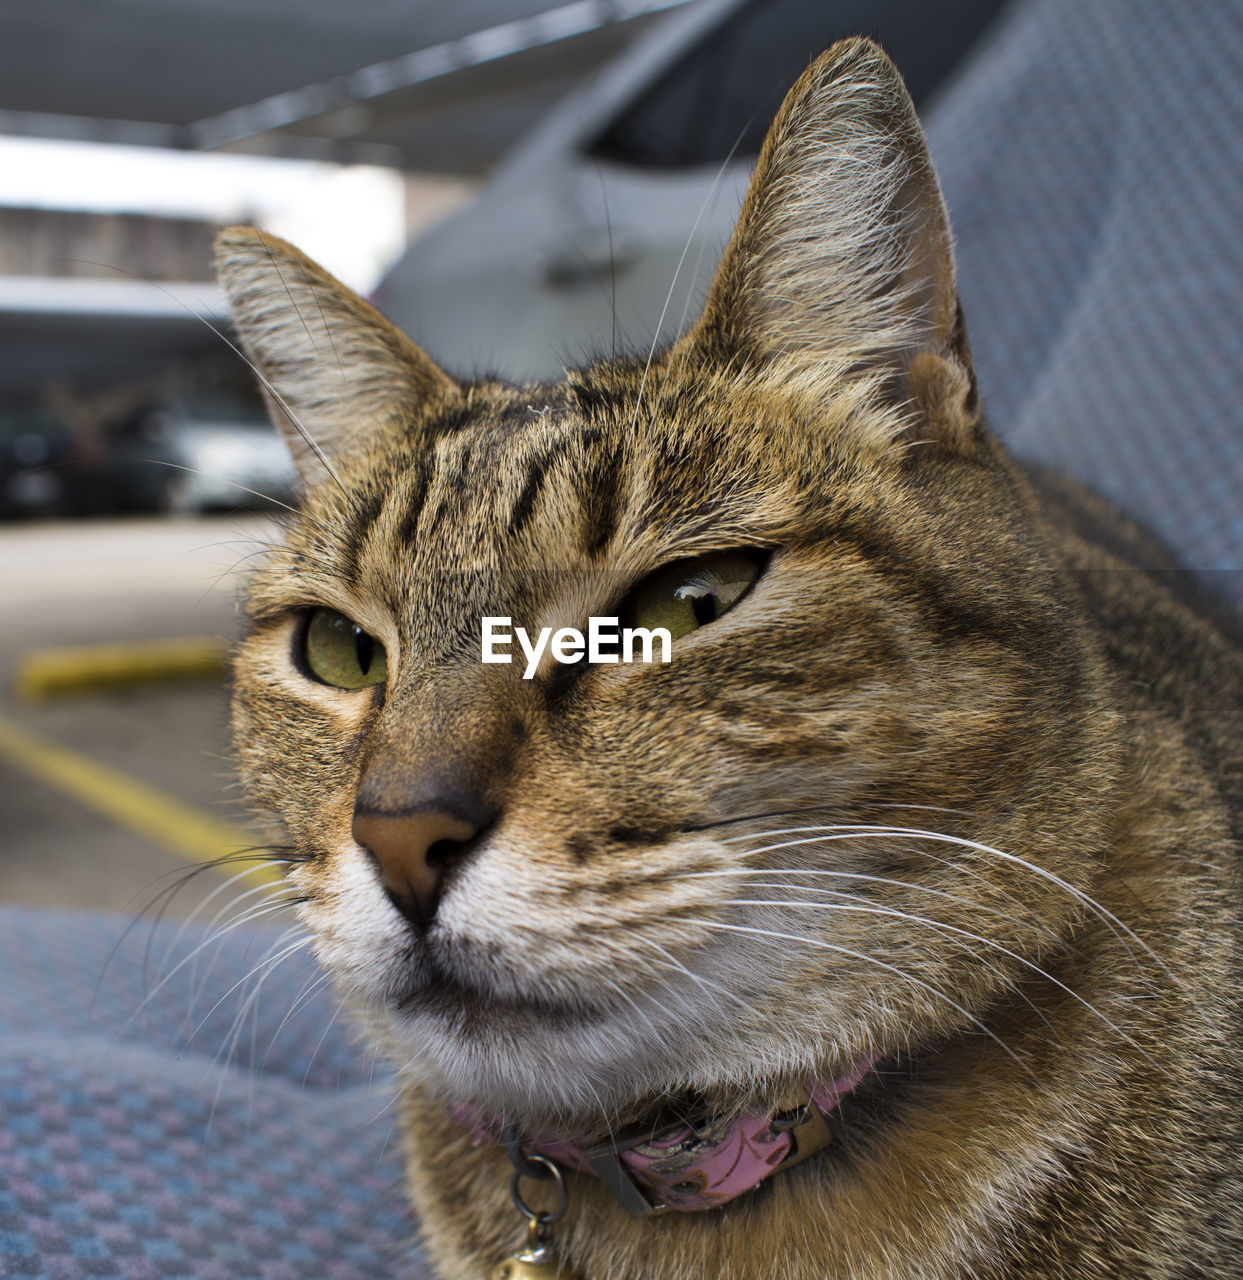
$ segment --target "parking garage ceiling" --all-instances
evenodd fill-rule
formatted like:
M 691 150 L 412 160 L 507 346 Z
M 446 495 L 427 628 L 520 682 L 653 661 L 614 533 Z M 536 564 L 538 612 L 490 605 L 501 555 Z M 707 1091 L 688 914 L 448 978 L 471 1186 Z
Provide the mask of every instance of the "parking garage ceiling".
M 122 143 L 205 151 L 229 150 L 466 175 L 482 174 L 566 92 L 680 0 L 310 0 L 0 0 L 0 134 Z M 154 376 L 171 365 L 210 358 L 222 347 L 209 326 L 227 323 L 222 298 L 202 285 L 153 289 L 122 281 L 33 280 L 0 274 L 0 404 L 28 402 L 53 383 L 85 388 Z
M 659 16 L 686 0 L 481 0 L 354 0 L 85 0 L 0 0 L 0 133 L 313 157 L 461 174 L 482 173 L 567 90 Z

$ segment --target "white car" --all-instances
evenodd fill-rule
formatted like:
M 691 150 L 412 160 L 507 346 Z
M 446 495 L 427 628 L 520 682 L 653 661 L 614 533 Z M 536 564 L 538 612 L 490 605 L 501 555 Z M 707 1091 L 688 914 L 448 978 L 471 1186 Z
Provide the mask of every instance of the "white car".
M 221 396 L 167 401 L 142 413 L 137 436 L 158 446 L 145 452 L 158 454 L 146 468 L 158 467 L 159 503 L 167 511 L 178 514 L 291 502 L 297 473 L 284 440 L 256 406 Z
M 413 243 L 375 292 L 378 305 L 446 367 L 461 375 L 493 373 L 512 379 L 550 378 L 594 355 L 646 350 L 653 340 L 670 341 L 695 314 L 737 212 L 759 146 L 784 93 L 814 56 L 841 37 L 863 33 L 878 39 L 902 69 L 917 105 L 927 101 L 1005 4 L 999 0 L 705 0 L 673 15 L 557 108 L 499 170 L 475 202 Z

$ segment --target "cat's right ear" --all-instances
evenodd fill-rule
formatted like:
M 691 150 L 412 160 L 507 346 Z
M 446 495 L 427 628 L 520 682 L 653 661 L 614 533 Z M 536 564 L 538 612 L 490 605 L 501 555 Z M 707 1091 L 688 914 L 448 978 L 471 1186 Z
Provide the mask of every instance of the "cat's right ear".
M 222 230 L 216 241 L 216 271 L 230 302 L 234 325 L 243 347 L 260 378 L 272 418 L 285 437 L 305 483 L 314 484 L 333 472 L 333 460 L 366 450 L 380 435 L 407 430 L 436 401 L 458 396 L 458 385 L 372 306 L 287 242 L 249 226 Z

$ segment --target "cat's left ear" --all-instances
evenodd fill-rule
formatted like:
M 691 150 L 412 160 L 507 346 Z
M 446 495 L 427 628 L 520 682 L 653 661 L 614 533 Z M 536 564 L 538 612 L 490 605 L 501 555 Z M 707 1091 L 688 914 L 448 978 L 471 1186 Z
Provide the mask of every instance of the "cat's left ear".
M 459 386 L 411 341 L 372 306 L 287 242 L 251 227 L 229 227 L 216 240 L 217 274 L 230 302 L 235 329 L 260 378 L 273 420 L 285 437 L 306 484 L 316 483 L 332 470 L 333 460 L 367 450 L 381 434 L 409 429 L 436 401 L 458 396 Z
M 883 396 L 903 410 L 906 439 L 968 446 L 979 418 L 975 378 L 958 298 L 948 216 L 916 112 L 897 68 L 875 43 L 861 38 L 839 42 L 814 62 L 788 94 L 768 134 L 736 228 L 713 283 L 702 318 L 681 346 L 726 366 L 771 366 L 783 383 L 830 398 L 843 377 L 860 371 L 878 376 Z

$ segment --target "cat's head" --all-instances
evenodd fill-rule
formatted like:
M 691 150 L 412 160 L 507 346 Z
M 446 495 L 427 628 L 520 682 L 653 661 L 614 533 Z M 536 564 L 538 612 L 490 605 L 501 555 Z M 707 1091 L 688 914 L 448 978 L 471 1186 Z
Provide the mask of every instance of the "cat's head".
M 973 1028 L 1074 917 L 1096 832 L 1089 781 L 1105 770 L 1088 657 L 1010 470 L 980 425 L 944 207 L 916 117 L 896 69 L 873 43 L 839 43 L 805 73 L 779 112 L 698 326 L 667 352 L 577 369 L 556 385 L 459 384 L 363 302 L 287 244 L 244 228 L 221 236 L 220 266 L 240 334 L 304 474 L 302 512 L 253 584 L 235 694 L 236 740 L 251 796 L 283 825 L 320 960 L 392 1050 L 452 1095 L 539 1125 L 627 1114 L 652 1095 L 687 1088 L 732 1103 Z M 481 662 L 481 620 L 501 616 L 526 629 L 586 627 L 594 615 L 672 631 L 669 663 L 605 664 Z

